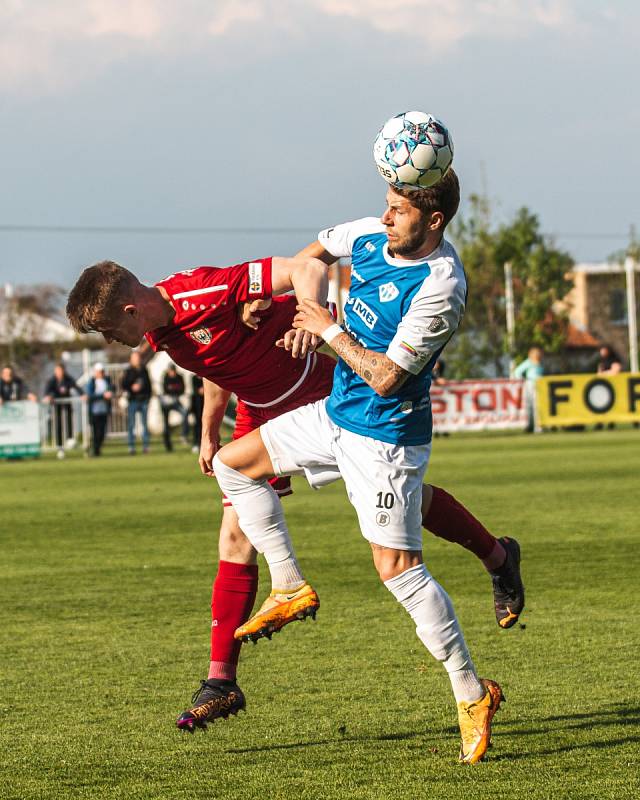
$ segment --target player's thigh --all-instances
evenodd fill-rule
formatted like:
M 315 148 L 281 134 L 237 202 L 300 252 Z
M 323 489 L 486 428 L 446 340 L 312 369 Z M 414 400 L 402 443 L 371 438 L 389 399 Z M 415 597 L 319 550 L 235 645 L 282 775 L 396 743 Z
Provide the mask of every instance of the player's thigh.
M 346 485 L 348 496 L 356 511 L 363 536 L 372 543 L 397 550 L 421 551 L 422 547 L 422 484 L 430 453 L 430 445 L 404 447 L 382 442 L 341 430 L 336 449 L 338 465 Z
M 276 475 L 306 474 L 312 484 L 310 473 L 316 473 L 324 468 L 333 469 L 339 478 L 333 451 L 333 439 L 335 427 L 326 414 L 326 398 L 314 403 L 308 404 L 268 421 L 259 430 L 272 462 Z
M 259 430 L 254 430 L 246 435 L 227 444 L 219 450 L 216 456 L 227 466 L 239 471 L 251 479 L 256 480 L 270 477 L 275 474 L 268 451 L 266 449 L 260 434 Z

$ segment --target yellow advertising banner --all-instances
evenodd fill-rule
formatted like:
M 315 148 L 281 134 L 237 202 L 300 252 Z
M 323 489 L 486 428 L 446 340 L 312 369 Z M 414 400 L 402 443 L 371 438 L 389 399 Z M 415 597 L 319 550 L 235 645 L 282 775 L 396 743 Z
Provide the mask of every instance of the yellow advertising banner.
M 537 422 L 540 427 L 578 425 L 596 423 L 619 422 L 640 422 L 640 373 L 621 373 L 616 375 L 608 376 L 596 374 L 581 375 L 557 375 L 542 377 L 536 381 L 536 404 Z

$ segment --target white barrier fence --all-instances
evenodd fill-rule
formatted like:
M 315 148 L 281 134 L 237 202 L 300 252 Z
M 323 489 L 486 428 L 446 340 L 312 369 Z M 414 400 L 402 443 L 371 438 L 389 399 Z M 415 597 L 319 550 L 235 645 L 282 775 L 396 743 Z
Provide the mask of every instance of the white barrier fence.
M 522 431 L 530 425 L 532 412 L 529 401 L 529 394 L 526 381 L 510 379 L 448 381 L 442 384 L 434 384 L 431 388 L 431 399 L 435 432 L 444 432 L 517 429 Z
M 533 410 L 531 394 L 526 381 L 507 379 L 452 381 L 431 386 L 431 397 L 435 433 L 463 431 L 525 429 L 531 425 Z M 41 451 L 63 451 L 76 447 L 88 451 L 91 444 L 91 430 L 87 399 L 84 395 L 41 403 L 22 401 L 0 405 L 0 456 L 13 457 L 24 455 L 36 455 Z M 118 397 L 112 404 L 107 431 L 107 438 L 125 438 L 127 434 L 127 401 Z M 230 404 L 229 415 L 225 417 L 225 424 L 233 425 L 234 404 Z

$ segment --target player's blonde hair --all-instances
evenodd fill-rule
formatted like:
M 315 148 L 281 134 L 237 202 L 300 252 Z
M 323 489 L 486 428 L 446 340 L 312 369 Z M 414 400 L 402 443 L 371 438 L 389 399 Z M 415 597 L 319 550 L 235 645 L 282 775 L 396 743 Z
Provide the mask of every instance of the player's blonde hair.
M 78 333 L 87 333 L 91 331 L 103 332 L 118 314 L 123 304 L 134 301 L 136 289 L 140 285 L 138 279 L 127 269 L 111 261 L 103 261 L 85 269 L 69 294 L 66 311 L 70 324 Z
M 460 201 L 460 189 L 458 177 L 451 167 L 444 177 L 431 187 L 420 189 L 411 189 L 392 187 L 393 191 L 405 198 L 426 217 L 435 211 L 440 211 L 444 218 L 442 229 L 446 227 L 457 212 Z

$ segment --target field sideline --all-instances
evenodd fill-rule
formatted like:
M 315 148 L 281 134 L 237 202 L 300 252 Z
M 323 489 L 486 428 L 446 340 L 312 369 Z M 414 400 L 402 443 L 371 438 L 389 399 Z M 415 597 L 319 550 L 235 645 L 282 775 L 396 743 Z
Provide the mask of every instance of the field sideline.
M 426 563 L 451 594 L 480 673 L 502 682 L 508 702 L 497 716 L 489 761 L 472 769 L 458 766 L 455 708 L 445 673 L 421 647 L 407 615 L 378 581 L 341 484 L 313 493 L 300 479 L 285 508 L 302 563 L 322 598 L 318 621 L 292 625 L 272 641 L 245 647 L 239 680 L 248 698 L 248 713 L 191 736 L 177 732 L 173 722 L 207 672 L 210 588 L 216 550 L 214 532 L 219 513 L 217 485 L 199 476 L 193 455 L 185 453 L 129 458 L 115 445 L 101 459 L 0 463 L 2 577 L 1 588 L 0 798 L 11 800 L 88 798 L 241 800 L 404 799 L 462 800 L 575 798 L 605 800 L 640 796 L 640 698 L 638 694 L 638 593 L 640 430 L 533 436 L 467 436 L 436 439 L 428 479 L 451 490 L 498 534 L 515 534 L 522 543 L 528 604 L 521 627 L 501 632 L 494 622 L 489 578 L 473 555 L 426 535 Z

